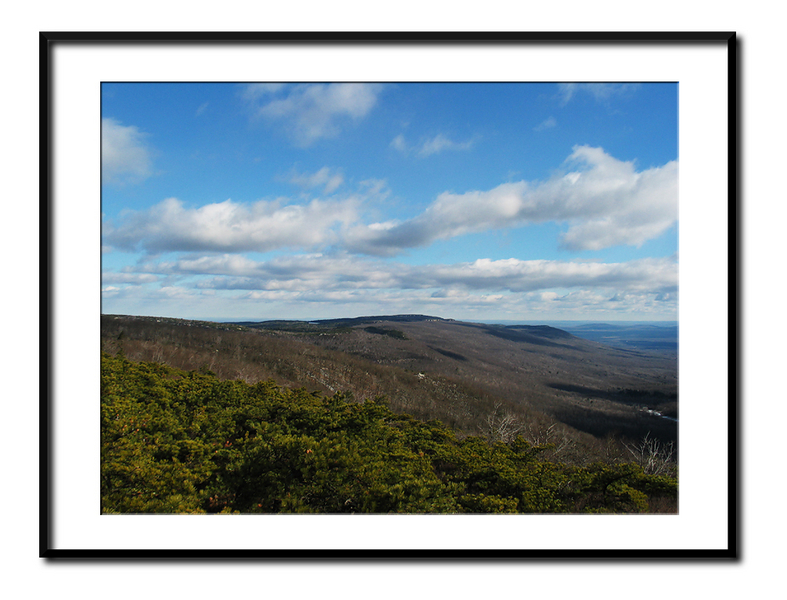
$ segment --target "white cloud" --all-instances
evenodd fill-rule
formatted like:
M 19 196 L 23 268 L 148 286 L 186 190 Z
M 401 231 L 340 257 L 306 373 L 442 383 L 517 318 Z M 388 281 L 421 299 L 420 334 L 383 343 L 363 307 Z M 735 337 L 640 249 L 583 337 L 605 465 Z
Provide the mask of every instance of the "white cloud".
M 330 194 L 343 184 L 344 178 L 341 173 L 332 170 L 326 166 L 314 173 L 300 173 L 293 171 L 289 179 L 290 182 L 305 189 L 311 189 L 319 187 L 323 187 L 323 193 Z
M 447 239 L 463 234 L 551 221 L 568 223 L 569 228 L 561 241 L 563 247 L 574 250 L 596 250 L 620 244 L 639 245 L 662 234 L 677 221 L 677 182 L 678 166 L 676 161 L 638 172 L 633 163 L 619 160 L 607 154 L 600 148 L 576 146 L 566 165 L 575 168 L 544 181 L 504 183 L 488 191 L 472 191 L 460 194 L 444 192 L 421 214 L 409 220 L 383 227 L 373 225 L 352 227 L 345 239 L 346 247 L 353 251 L 383 256 L 394 255 L 408 248 L 426 246 L 439 239 Z
M 456 142 L 451 140 L 442 134 L 437 134 L 435 137 L 425 140 L 418 149 L 419 156 L 427 156 L 447 150 L 457 151 L 458 150 L 467 150 L 471 148 L 474 142 L 470 140 L 463 142 Z
M 408 154 L 413 151 L 418 156 L 423 158 L 431 155 L 440 153 L 447 150 L 452 151 L 457 151 L 470 150 L 476 141 L 473 139 L 462 142 L 457 142 L 452 140 L 442 133 L 438 133 L 434 137 L 423 139 L 419 144 L 411 146 L 407 143 L 403 134 L 397 135 L 392 141 L 390 146 L 403 154 Z
M 152 175 L 152 160 L 151 151 L 145 141 L 148 136 L 135 126 L 125 126 L 113 118 L 102 118 L 101 141 L 102 175 L 103 183 L 116 184 L 138 183 Z
M 159 279 L 156 275 L 144 273 L 118 272 L 103 272 L 101 279 L 103 284 L 113 283 L 118 284 L 140 284 L 157 282 Z
M 149 261 L 131 268 L 132 273 L 162 276 L 160 287 L 127 286 L 122 288 L 107 285 L 102 292 L 108 312 L 136 314 L 148 303 L 167 301 L 164 305 L 158 304 L 158 314 L 168 306 L 189 306 L 189 314 L 203 314 L 210 317 L 252 314 L 270 315 L 273 306 L 280 307 L 285 318 L 312 317 L 318 304 L 321 315 L 347 316 L 347 304 L 360 314 L 418 312 L 448 316 L 476 314 L 485 318 L 499 318 L 506 313 L 520 319 L 525 314 L 568 318 L 572 315 L 657 315 L 661 318 L 673 318 L 677 309 L 678 264 L 676 256 L 618 263 L 500 260 L 480 259 L 473 262 L 448 265 L 411 265 L 349 255 L 317 253 L 275 257 L 264 262 L 232 254 L 186 257 L 173 261 Z M 246 312 L 249 306 L 257 306 L 265 312 Z
M 493 260 L 479 259 L 473 262 L 442 266 L 438 265 L 410 271 L 401 283 L 414 287 L 443 287 L 448 286 L 471 290 L 530 292 L 560 288 L 602 288 L 647 291 L 654 293 L 670 292 L 677 289 L 677 261 L 673 258 L 643 259 L 622 263 L 571 262 L 538 260 L 524 261 L 516 259 Z
M 357 200 L 353 198 L 341 201 L 312 200 L 307 204 L 285 204 L 281 201 L 260 201 L 250 204 L 240 204 L 230 200 L 189 209 L 177 198 L 169 198 L 145 211 L 126 214 L 121 224 L 116 227 L 109 223 L 104 224 L 104 241 L 117 248 L 128 250 L 142 249 L 148 252 L 177 251 L 237 252 L 252 251 L 262 252 L 275 249 L 313 247 L 335 242 L 334 227 L 356 221 Z
M 370 178 L 370 179 L 363 180 L 358 183 L 359 193 L 364 199 L 383 200 L 389 196 L 391 192 L 387 185 L 387 181 L 383 179 Z
M 535 127 L 534 128 L 535 131 L 542 131 L 551 128 L 555 127 L 557 125 L 557 121 L 554 117 L 550 116 L 545 120 Z
M 608 299 L 616 293 L 651 294 L 663 301 L 674 300 L 678 284 L 677 257 L 652 258 L 616 263 L 505 259 L 501 260 L 479 259 L 473 262 L 447 265 L 410 265 L 367 258 L 361 259 L 345 253 L 333 254 L 316 253 L 277 257 L 266 261 L 255 261 L 245 257 L 230 254 L 185 258 L 169 262 L 150 262 L 133 269 L 140 273 L 187 277 L 197 275 L 214 276 L 199 283 L 201 288 L 221 289 L 311 291 L 322 290 L 429 290 L 437 297 L 474 292 L 493 293 L 515 293 L 551 292 L 541 300 L 558 299 L 557 289 L 606 290 L 603 296 Z
M 598 83 L 563 83 L 558 85 L 559 90 L 558 94 L 561 105 L 565 105 L 578 95 L 588 95 L 598 102 L 608 102 L 613 96 L 624 96 L 632 93 L 639 88 L 639 84 L 630 83 L 624 84 Z
M 566 224 L 567 229 L 559 241 L 566 250 L 597 250 L 618 245 L 639 245 L 662 234 L 677 222 L 677 161 L 637 172 L 634 164 L 611 157 L 601 149 L 577 145 L 561 171 L 546 181 L 504 183 L 490 190 L 459 193 L 443 192 L 420 215 L 401 221 L 361 222 L 361 209 L 371 201 L 378 202 L 390 195 L 384 180 L 364 180 L 354 190 L 335 197 L 295 203 L 287 199 L 249 203 L 220 202 L 189 209 L 177 198 L 169 198 L 145 211 L 125 213 L 117 224 L 109 221 L 102 223 L 104 246 L 131 251 L 231 252 L 266 251 L 281 249 L 315 250 L 331 247 L 355 253 L 391 257 L 407 250 L 465 234 L 551 222 Z M 291 173 L 290 181 L 307 189 L 320 188 L 323 194 L 332 194 L 345 182 L 341 173 L 326 166 L 313 173 Z
M 359 120 L 366 116 L 376 104 L 377 98 L 384 87 L 380 84 L 345 83 L 347 84 L 307 84 L 291 86 L 280 84 L 254 84 L 246 87 L 242 95 L 253 111 L 254 116 L 282 124 L 292 139 L 298 146 L 307 147 L 321 139 L 336 137 L 345 123 Z
M 282 197 L 277 199 L 243 203 L 228 200 L 191 208 L 178 198 L 168 198 L 144 211 L 124 211 L 114 220 L 104 219 L 102 223 L 102 252 L 116 251 L 143 252 L 150 255 L 162 252 L 263 252 L 286 249 L 308 251 L 341 246 L 346 231 L 359 223 L 362 211 L 379 206 L 391 193 L 385 180 L 367 179 L 355 183 L 354 187 L 330 196 L 313 198 L 305 194 L 296 199 Z M 331 194 L 344 184 L 344 177 L 337 171 L 325 167 L 314 173 L 299 173 L 293 170 L 288 176 L 290 181 L 305 188 L 322 186 L 322 193 Z
M 258 101 L 281 90 L 286 86 L 282 83 L 255 83 L 244 86 L 241 92 L 241 97 L 248 102 L 253 102 Z
M 407 152 L 408 148 L 403 134 L 398 134 L 392 141 L 390 145 L 393 148 L 403 153 Z

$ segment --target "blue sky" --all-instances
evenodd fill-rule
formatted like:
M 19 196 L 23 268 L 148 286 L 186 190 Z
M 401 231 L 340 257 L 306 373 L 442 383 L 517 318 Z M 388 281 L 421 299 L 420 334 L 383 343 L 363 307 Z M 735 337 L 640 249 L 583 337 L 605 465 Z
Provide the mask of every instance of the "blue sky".
M 170 84 L 104 83 L 102 87 L 102 307 L 104 313 L 211 319 L 313 319 L 378 314 L 421 313 L 466 320 L 677 320 L 678 292 L 678 89 L 676 84 L 464 84 L 460 83 Z

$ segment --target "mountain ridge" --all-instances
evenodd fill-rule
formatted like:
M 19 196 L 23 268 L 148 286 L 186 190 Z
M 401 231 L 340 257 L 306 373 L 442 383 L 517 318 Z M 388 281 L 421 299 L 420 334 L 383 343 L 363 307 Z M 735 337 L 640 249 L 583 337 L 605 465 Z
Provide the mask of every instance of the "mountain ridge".
M 638 438 L 650 433 L 666 442 L 677 440 L 677 426 L 646 412 L 651 409 L 677 419 L 677 361 L 674 355 L 605 346 L 548 326 L 505 326 L 449 320 L 425 315 L 386 315 L 315 321 L 271 321 L 246 324 L 182 320 L 171 318 L 104 315 L 102 319 L 102 349 L 111 354 L 121 351 L 131 359 L 160 362 L 186 370 L 206 368 L 227 379 L 244 379 L 250 382 L 271 379 L 286 387 L 302 387 L 323 393 L 348 392 L 359 400 L 387 396 L 393 408 L 423 419 L 439 419 L 459 430 L 477 434 L 496 413 L 513 415 L 522 422 L 537 423 L 542 430 L 556 424 L 572 430 L 575 436 Z

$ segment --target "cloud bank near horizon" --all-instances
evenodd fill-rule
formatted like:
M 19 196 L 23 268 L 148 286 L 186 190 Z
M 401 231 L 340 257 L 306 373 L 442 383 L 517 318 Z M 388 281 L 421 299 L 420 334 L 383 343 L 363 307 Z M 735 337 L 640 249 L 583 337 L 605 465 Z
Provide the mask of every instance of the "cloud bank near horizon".
M 428 312 L 449 316 L 458 308 L 471 311 L 495 310 L 513 314 L 519 311 L 543 312 L 580 309 L 589 314 L 595 312 L 659 312 L 678 303 L 678 256 L 613 263 L 505 259 L 501 260 L 480 259 L 466 263 L 415 266 L 368 257 L 362 259 L 345 253 L 336 255 L 313 254 L 277 257 L 260 262 L 238 254 L 184 257 L 173 261 L 153 260 L 130 268 L 105 280 L 104 297 L 116 299 L 127 298 L 139 302 L 164 297 L 190 302 L 204 310 L 223 294 L 232 293 L 239 304 L 236 310 L 259 301 L 303 307 L 321 303 L 362 306 L 367 313 L 394 312 Z M 160 285 L 159 289 L 121 288 L 114 284 L 126 281 L 150 282 L 154 277 Z

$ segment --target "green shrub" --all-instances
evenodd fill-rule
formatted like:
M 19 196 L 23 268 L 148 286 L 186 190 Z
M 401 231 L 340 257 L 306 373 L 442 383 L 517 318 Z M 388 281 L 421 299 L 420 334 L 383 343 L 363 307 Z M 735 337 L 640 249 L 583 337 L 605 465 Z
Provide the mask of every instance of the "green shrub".
M 270 381 L 250 385 L 240 381 L 221 381 L 205 369 L 187 372 L 152 363 L 137 363 L 104 354 L 102 358 L 101 401 L 101 504 L 103 513 L 492 513 L 647 512 L 651 497 L 675 501 L 678 481 L 671 477 L 647 475 L 637 464 L 569 466 L 541 459 L 545 446 L 534 446 L 519 437 L 509 443 L 492 443 L 481 437 L 461 438 L 438 421 L 422 422 L 408 415 L 393 413 L 383 398 L 360 403 L 340 393 L 331 396 L 280 387 Z

